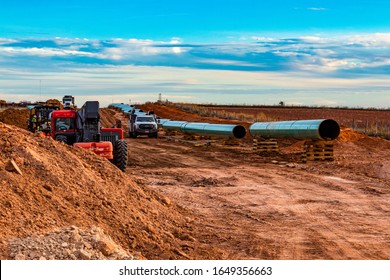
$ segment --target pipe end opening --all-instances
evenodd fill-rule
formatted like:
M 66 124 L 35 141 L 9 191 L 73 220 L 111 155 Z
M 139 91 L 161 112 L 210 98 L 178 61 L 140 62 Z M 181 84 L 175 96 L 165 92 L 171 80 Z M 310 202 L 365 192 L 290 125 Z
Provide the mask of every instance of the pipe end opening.
M 244 138 L 246 134 L 246 130 L 244 126 L 240 125 L 238 125 L 234 127 L 233 131 L 233 135 L 234 137 L 239 139 Z
M 328 120 L 325 120 L 320 124 L 319 131 L 321 138 L 326 139 L 334 140 L 335 139 L 339 136 L 340 132 L 340 128 L 339 124 L 335 121 L 331 119 L 326 119 Z

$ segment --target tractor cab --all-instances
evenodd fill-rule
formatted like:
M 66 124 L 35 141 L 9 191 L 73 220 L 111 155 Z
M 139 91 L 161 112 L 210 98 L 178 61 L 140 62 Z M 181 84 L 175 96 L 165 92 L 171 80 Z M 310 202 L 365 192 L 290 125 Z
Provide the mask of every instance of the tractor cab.
M 76 120 L 77 116 L 77 112 L 72 110 L 58 110 L 52 112 L 51 117 L 51 134 L 52 138 L 58 141 L 68 143 L 66 144 L 72 145 L 76 142 L 77 134 L 77 126 Z
M 58 141 L 81 148 L 88 149 L 101 156 L 108 159 L 122 171 L 126 171 L 127 161 L 127 143 L 123 137 L 123 130 L 120 128 L 102 128 L 101 126 L 98 101 L 88 101 L 78 110 L 63 110 L 53 111 L 51 117 L 51 134 L 52 138 Z

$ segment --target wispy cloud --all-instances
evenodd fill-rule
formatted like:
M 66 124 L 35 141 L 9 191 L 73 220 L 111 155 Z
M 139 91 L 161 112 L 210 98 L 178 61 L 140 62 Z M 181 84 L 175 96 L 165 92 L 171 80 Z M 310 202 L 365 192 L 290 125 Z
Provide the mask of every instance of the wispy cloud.
M 0 58 L 9 62 L 10 66 L 14 63 L 27 57 L 34 59 L 41 57 L 49 59 L 53 64 L 68 63 L 80 65 L 87 64 L 164 66 L 183 67 L 198 69 L 212 69 L 250 71 L 278 71 L 303 70 L 308 69 L 320 72 L 329 71 L 333 73 L 358 68 L 360 72 L 370 73 L 370 69 L 389 65 L 390 34 L 383 33 L 328 38 L 316 36 L 307 36 L 296 38 L 275 39 L 258 36 L 253 36 L 252 41 L 212 44 L 184 44 L 179 37 L 167 42 L 136 39 L 128 39 L 96 40 L 56 38 L 52 40 L 0 40 Z
M 238 42 L 231 42 L 210 44 L 188 44 L 176 37 L 166 41 L 118 38 L 109 40 L 100 40 L 61 38 L 41 40 L 32 40 L 0 39 L 0 96 L 25 96 L 26 91 L 37 95 L 36 81 L 44 80 L 44 93 L 57 93 L 61 94 L 81 92 L 86 96 L 93 95 L 105 95 L 109 92 L 117 98 L 138 93 L 147 98 L 159 92 L 169 92 L 178 99 L 215 100 L 222 94 L 227 94 L 234 100 L 233 96 L 245 96 L 256 101 L 255 95 L 259 93 L 264 101 L 272 99 L 273 94 L 292 102 L 324 102 L 325 98 L 308 98 L 311 93 L 334 96 L 326 101 L 340 104 L 352 94 L 362 95 L 363 89 L 373 95 L 372 89 L 383 98 L 377 104 L 384 104 L 384 98 L 389 104 L 390 84 L 388 77 L 390 73 L 390 32 L 337 37 L 309 36 L 286 38 L 275 38 L 255 35 Z
M 316 11 L 324 11 L 329 10 L 327 8 L 319 7 L 311 7 L 307 8 L 307 10 Z

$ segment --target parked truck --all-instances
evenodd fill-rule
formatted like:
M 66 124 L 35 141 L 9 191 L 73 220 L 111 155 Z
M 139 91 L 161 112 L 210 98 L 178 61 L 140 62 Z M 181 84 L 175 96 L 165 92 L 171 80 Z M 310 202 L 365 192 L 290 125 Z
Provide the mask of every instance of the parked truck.
M 158 127 L 156 118 L 155 113 L 151 111 L 146 113 L 141 110 L 136 110 L 136 109 L 129 113 L 129 119 L 128 123 L 129 131 L 129 137 L 132 138 L 136 138 L 140 135 L 146 135 L 151 138 L 157 138 L 158 136 Z
M 64 109 L 71 109 L 75 108 L 75 100 L 73 96 L 69 95 L 65 95 L 62 100 Z

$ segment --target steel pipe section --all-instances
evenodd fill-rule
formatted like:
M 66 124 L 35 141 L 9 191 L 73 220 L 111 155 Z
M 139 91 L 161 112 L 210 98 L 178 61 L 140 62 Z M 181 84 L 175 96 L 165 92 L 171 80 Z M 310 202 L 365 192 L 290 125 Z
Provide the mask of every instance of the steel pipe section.
M 205 135 L 209 135 L 222 136 L 236 138 L 240 139 L 246 136 L 246 129 L 241 125 L 219 124 L 199 123 L 195 122 L 173 121 L 166 121 L 161 123 L 161 127 L 168 130 L 176 130 L 180 131 L 184 133 Z
M 161 126 L 166 122 L 171 120 L 169 119 L 165 119 L 157 118 L 157 123 L 159 127 L 163 127 Z
M 182 121 L 175 121 L 169 120 L 162 123 L 161 122 L 161 127 L 168 130 L 174 130 L 181 131 L 181 126 L 185 125 L 188 122 Z
M 249 128 L 250 134 L 255 137 L 256 136 L 267 138 L 287 138 L 319 140 L 334 140 L 339 136 L 340 132 L 340 128 L 339 124 L 335 121 L 331 119 L 321 119 L 317 120 L 305 120 L 291 121 L 269 122 L 257 122 L 252 124 Z
M 127 113 L 133 110 L 134 109 L 135 109 L 133 105 L 131 105 L 120 103 L 112 103 L 108 105 L 109 109 L 111 107 L 117 108 L 121 110 L 122 112 Z

